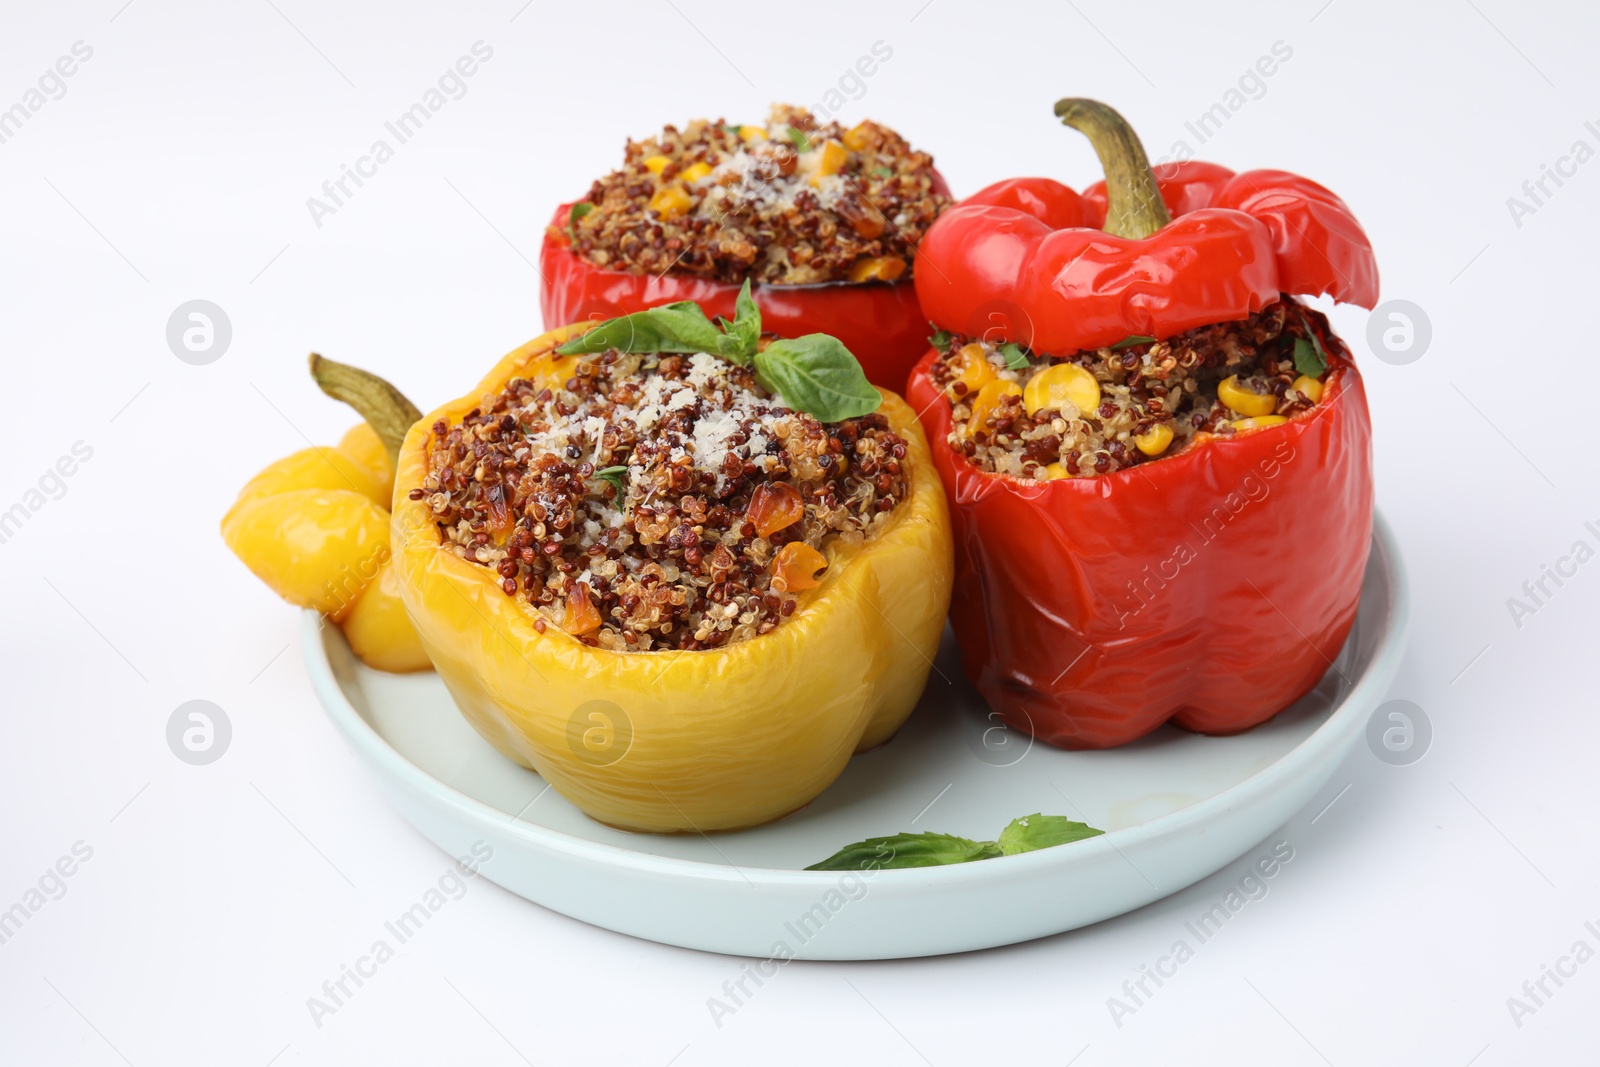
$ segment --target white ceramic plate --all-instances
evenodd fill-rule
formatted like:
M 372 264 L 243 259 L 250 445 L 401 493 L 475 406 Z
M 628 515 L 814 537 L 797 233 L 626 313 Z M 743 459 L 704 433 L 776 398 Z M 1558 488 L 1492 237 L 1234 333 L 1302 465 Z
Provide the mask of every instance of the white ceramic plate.
M 305 613 L 302 642 L 315 689 L 329 716 L 405 818 L 452 856 L 493 848 L 482 874 L 531 901 L 602 927 L 670 944 L 753 957 L 867 959 L 943 954 L 1008 944 L 1069 930 L 1126 912 L 1190 885 L 1240 856 L 1311 801 L 1358 738 L 1398 669 L 1409 611 L 1402 569 L 1391 533 L 1379 518 L 1357 622 L 1341 655 L 1316 690 L 1270 722 L 1238 737 L 1210 738 L 1165 728 L 1133 745 L 1102 752 L 1062 752 L 995 729 L 985 707 L 963 678 L 949 633 L 920 706 L 893 741 L 852 761 L 838 780 L 806 809 L 766 827 L 714 836 L 652 836 L 613 830 L 590 820 L 529 772 L 500 756 L 463 721 L 436 675 L 397 676 L 369 670 L 354 659 L 338 630 Z M 947 867 L 841 874 L 803 871 L 849 842 L 905 831 L 931 830 L 993 840 L 1011 818 L 1040 811 L 1077 818 L 1109 831 L 1102 837 L 1027 854 Z

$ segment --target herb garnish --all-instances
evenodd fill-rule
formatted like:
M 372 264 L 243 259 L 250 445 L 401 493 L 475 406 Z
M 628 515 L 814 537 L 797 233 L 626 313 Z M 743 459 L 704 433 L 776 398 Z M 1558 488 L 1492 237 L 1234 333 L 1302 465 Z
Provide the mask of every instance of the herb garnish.
M 569 211 L 567 231 L 570 238 L 576 240 L 576 223 L 581 219 L 594 210 L 594 204 L 581 201 L 573 204 Z
M 557 349 L 561 355 L 598 353 L 613 350 L 634 353 L 709 353 L 741 366 L 753 365 L 757 381 L 765 390 L 780 397 L 784 405 L 828 423 L 870 414 L 881 405 L 882 395 L 869 383 L 858 361 L 838 339 L 821 333 L 774 341 L 760 349 L 760 316 L 747 279 L 736 300 L 734 320 L 710 321 L 698 304 L 691 301 L 676 302 L 607 321 Z
M 1303 313 L 1299 315 L 1308 337 L 1295 338 L 1293 359 L 1298 373 L 1314 378 L 1320 378 L 1326 371 L 1328 362 L 1326 352 L 1320 340 Z
M 626 480 L 629 470 L 624 464 L 600 469 L 595 472 L 595 477 L 609 483 L 616 489 L 617 497 L 620 501 L 625 491 Z
M 1004 357 L 1008 369 L 1015 371 L 1024 371 L 1028 369 L 1029 363 L 1028 357 L 1016 342 L 1007 342 L 999 347 L 998 351 Z
M 1102 835 L 1103 831 L 1061 816 L 1034 814 L 1013 820 L 1001 833 L 997 841 L 976 841 L 955 836 L 928 832 L 873 838 L 847 846 L 834 855 L 805 870 L 836 871 L 923 867 L 963 863 L 1038 850 Z

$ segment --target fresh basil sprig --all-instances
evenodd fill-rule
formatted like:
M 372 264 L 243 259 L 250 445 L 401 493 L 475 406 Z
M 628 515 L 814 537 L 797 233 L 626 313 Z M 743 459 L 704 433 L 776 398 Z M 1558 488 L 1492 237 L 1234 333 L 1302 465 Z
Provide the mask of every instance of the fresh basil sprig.
M 1013 820 L 1001 833 L 997 841 L 976 841 L 955 836 L 928 832 L 873 838 L 847 846 L 831 857 L 804 869 L 823 871 L 847 871 L 925 867 L 972 862 L 1062 845 L 1100 835 L 1103 831 L 1061 816 L 1034 814 Z
M 881 405 L 882 395 L 869 383 L 858 361 L 838 339 L 819 333 L 774 341 L 761 350 L 760 314 L 747 279 L 736 300 L 734 320 L 712 322 L 692 300 L 673 303 L 607 321 L 557 349 L 561 355 L 598 353 L 613 350 L 635 353 L 710 353 L 741 366 L 752 365 L 762 388 L 779 396 L 785 405 L 829 423 L 870 414 Z

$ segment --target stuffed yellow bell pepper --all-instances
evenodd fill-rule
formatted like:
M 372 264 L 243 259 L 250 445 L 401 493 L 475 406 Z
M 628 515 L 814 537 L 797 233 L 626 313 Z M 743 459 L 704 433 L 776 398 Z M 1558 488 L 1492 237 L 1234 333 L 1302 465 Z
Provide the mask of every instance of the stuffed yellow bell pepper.
M 292 604 L 317 610 L 340 625 L 353 651 L 365 664 L 385 671 L 408 672 L 428 669 L 430 664 L 400 600 L 388 533 L 394 470 L 391 452 L 373 425 L 364 422 L 349 431 L 336 448 L 306 448 L 268 466 L 247 483 L 221 523 L 225 543 L 263 582 Z M 313 356 L 313 375 L 335 395 L 348 378 L 339 365 Z M 397 445 L 409 422 L 382 427 Z
M 692 304 L 676 304 L 609 322 L 558 328 L 508 354 L 471 393 L 416 421 L 399 452 L 392 532 L 399 589 L 425 649 L 466 718 L 501 754 L 538 772 L 585 813 L 615 827 L 652 832 L 702 832 L 760 825 L 801 808 L 836 779 L 851 755 L 889 740 L 918 702 L 948 609 L 953 549 L 945 499 L 915 415 L 899 397 L 867 384 L 852 356 L 830 337 L 767 341 L 746 293 L 736 319 L 719 330 Z

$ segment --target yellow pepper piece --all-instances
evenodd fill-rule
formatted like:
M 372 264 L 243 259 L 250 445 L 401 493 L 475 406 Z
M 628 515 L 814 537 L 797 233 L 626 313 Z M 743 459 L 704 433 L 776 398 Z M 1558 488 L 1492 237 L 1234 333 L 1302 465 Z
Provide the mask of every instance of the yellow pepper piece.
M 538 772 L 563 796 L 603 823 L 635 830 L 690 833 L 746 827 L 776 819 L 805 805 L 837 777 L 853 752 L 879 745 L 898 729 L 920 696 L 948 609 L 952 569 L 952 538 L 942 488 L 914 410 L 888 392 L 879 411 L 906 444 L 907 493 L 880 534 L 858 546 L 835 546 L 826 580 L 796 598 L 797 610 L 769 633 L 712 650 L 627 653 L 588 647 L 553 624 L 540 629 L 523 600 L 503 594 L 497 573 L 442 550 L 424 501 L 410 501 L 404 490 L 425 478 L 427 429 L 440 417 L 453 424 L 535 358 L 586 329 L 577 325 L 548 333 L 506 356 L 469 394 L 425 415 L 406 436 L 397 476 L 396 565 L 402 592 L 424 646 L 467 720 L 505 756 Z
M 1023 389 L 1011 381 L 997 378 L 983 386 L 971 403 L 972 410 L 968 423 L 968 433 L 990 432 L 986 422 L 989 417 L 1000 405 L 1002 397 L 1022 395 Z
M 400 598 L 399 585 L 392 558 L 386 558 L 375 577 L 367 585 L 340 624 L 351 649 L 365 664 L 376 669 L 398 673 L 406 673 L 430 669 L 431 665 Z
M 1305 396 L 1314 404 L 1320 400 L 1324 386 L 1320 380 L 1306 375 L 1300 375 L 1292 384 L 1291 388 Z
M 870 147 L 871 138 L 870 133 L 872 126 L 869 121 L 863 121 L 843 134 L 842 140 L 845 147 L 855 152 L 864 152 Z
M 1154 424 L 1147 433 L 1135 435 L 1133 439 L 1137 448 L 1146 455 L 1153 456 L 1161 455 L 1170 445 L 1174 437 L 1174 432 L 1168 423 L 1163 422 Z
M 646 158 L 643 162 L 644 166 L 653 174 L 659 178 L 671 161 L 666 155 L 654 155 Z
M 824 143 L 820 151 L 818 167 L 809 180 L 812 185 L 820 185 L 821 178 L 837 174 L 849 159 L 851 153 L 843 144 L 831 140 Z
M 711 174 L 713 168 L 708 164 L 702 161 L 693 164 L 681 172 L 680 179 L 686 183 L 698 182 Z
M 562 627 L 566 632 L 575 636 L 584 636 L 597 631 L 603 622 L 590 594 L 589 586 L 580 582 L 575 591 L 565 599 Z
M 893 281 L 903 275 L 906 269 L 906 262 L 901 256 L 888 256 L 865 257 L 856 261 L 850 269 L 847 276 L 849 281 L 858 283 L 872 280 Z
M 649 202 L 649 208 L 665 219 L 676 218 L 686 213 L 693 207 L 694 201 L 688 192 L 679 184 L 670 184 L 661 188 L 654 194 Z
M 782 581 L 784 592 L 796 592 L 814 588 L 819 584 L 817 573 L 828 565 L 826 557 L 819 551 L 804 541 L 794 541 L 783 546 L 776 555 L 772 566 L 775 582 Z
M 1024 391 L 1024 404 L 1030 416 L 1044 409 L 1063 410 L 1062 403 L 1070 403 L 1081 417 L 1094 417 L 1101 400 L 1101 388 L 1093 375 L 1083 367 L 1073 363 L 1058 363 L 1036 373 L 1028 382 Z
M 1046 480 L 1057 480 L 1074 477 L 1072 473 L 1066 466 L 1059 462 L 1051 462 L 1045 469 L 1045 474 Z
M 1270 415 L 1277 408 L 1277 398 L 1270 394 L 1257 393 L 1244 386 L 1235 375 L 1231 375 L 1218 384 L 1218 396 L 1222 403 L 1232 411 L 1241 416 L 1254 417 Z
M 965 386 L 964 396 L 969 396 L 977 393 L 988 383 L 996 379 L 997 373 L 995 368 L 986 357 L 983 346 L 975 342 L 965 345 L 957 354 L 961 367 L 960 374 L 951 382 L 950 393 L 952 398 L 956 395 L 952 387 L 958 382 Z
M 768 136 L 766 130 L 760 126 L 750 125 L 741 125 L 737 134 L 744 143 L 752 143 L 767 140 Z
M 1236 431 L 1246 431 L 1271 427 L 1283 424 L 1289 421 L 1287 416 L 1271 415 L 1265 415 L 1235 420 L 1230 423 Z

